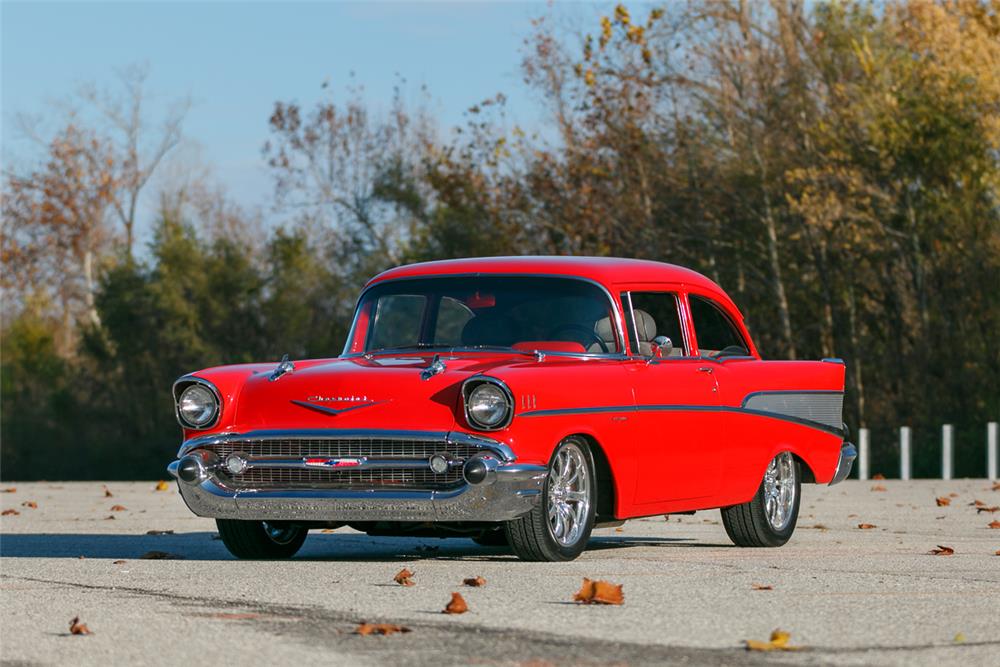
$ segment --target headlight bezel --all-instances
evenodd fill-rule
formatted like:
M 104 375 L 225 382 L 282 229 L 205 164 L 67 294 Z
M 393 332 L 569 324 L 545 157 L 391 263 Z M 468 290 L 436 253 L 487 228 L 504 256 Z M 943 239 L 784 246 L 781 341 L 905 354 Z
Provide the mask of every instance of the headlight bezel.
M 175 416 L 178 422 L 183 428 L 193 430 L 206 430 L 212 428 L 219 423 L 222 415 L 223 405 L 221 394 L 214 384 L 204 379 L 192 376 L 184 376 L 176 381 L 173 386 L 173 392 L 175 412 Z M 183 417 L 180 408 L 181 396 L 194 385 L 207 390 L 215 400 L 215 408 L 211 417 L 203 423 L 197 424 L 189 421 Z
M 497 431 L 507 428 L 512 421 L 514 414 L 514 401 L 513 394 L 507 385 L 502 380 L 489 376 L 478 375 L 468 379 L 462 385 L 463 410 L 467 424 L 472 428 L 478 431 Z M 506 411 L 502 419 L 493 424 L 483 423 L 473 417 L 471 402 L 474 392 L 485 384 L 499 390 L 504 400 Z

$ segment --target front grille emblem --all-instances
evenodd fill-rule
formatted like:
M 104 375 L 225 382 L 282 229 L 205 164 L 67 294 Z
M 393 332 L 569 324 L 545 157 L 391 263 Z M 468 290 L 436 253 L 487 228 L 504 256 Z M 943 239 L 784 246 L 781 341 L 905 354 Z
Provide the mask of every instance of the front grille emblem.
M 308 457 L 303 459 L 303 463 L 307 466 L 325 468 L 349 468 L 360 467 L 366 461 L 366 457 L 356 458 L 330 458 Z

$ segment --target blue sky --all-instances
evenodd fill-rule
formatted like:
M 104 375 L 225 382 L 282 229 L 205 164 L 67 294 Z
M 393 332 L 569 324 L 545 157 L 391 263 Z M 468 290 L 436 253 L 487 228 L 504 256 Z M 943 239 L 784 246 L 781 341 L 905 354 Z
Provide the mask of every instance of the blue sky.
M 342 91 L 352 70 L 374 108 L 387 109 L 398 76 L 406 77 L 407 98 L 418 99 L 421 84 L 430 90 L 430 110 L 443 128 L 462 122 L 462 111 L 501 90 L 508 96 L 512 119 L 531 127 L 542 112 L 522 82 L 519 68 L 523 39 L 530 33 L 530 19 L 548 11 L 544 3 L 261 3 L 239 2 L 195 3 L 170 2 L 94 3 L 2 2 L 2 134 L 4 161 L 9 165 L 31 160 L 37 154 L 13 121 L 18 114 L 53 115 L 49 102 L 64 99 L 83 82 L 112 85 L 116 68 L 142 62 L 150 67 L 149 89 L 156 95 L 153 103 L 189 96 L 193 103 L 184 126 L 190 154 L 197 154 L 240 204 L 264 205 L 272 188 L 259 153 L 267 135 L 267 118 L 276 100 L 294 100 L 308 106 L 322 96 L 321 83 L 329 79 L 335 93 Z M 568 13 L 578 17 L 597 14 L 599 5 L 573 5 Z

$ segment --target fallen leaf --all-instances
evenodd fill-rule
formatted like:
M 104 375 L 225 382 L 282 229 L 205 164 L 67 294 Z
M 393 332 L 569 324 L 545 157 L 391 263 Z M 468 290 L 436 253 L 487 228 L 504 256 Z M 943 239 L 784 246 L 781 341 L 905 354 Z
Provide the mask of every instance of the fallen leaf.
M 859 529 L 865 530 L 869 529 L 873 529 L 877 527 L 876 525 L 867 523 L 861 523 L 857 525 L 858 530 Z
M 887 488 L 881 485 L 873 485 L 870 490 L 874 492 L 885 492 Z
M 110 511 L 115 512 L 127 511 L 127 508 L 125 506 L 118 504 L 111 506 Z
M 25 501 L 21 503 L 21 506 L 24 507 L 32 509 L 37 509 L 38 506 L 36 502 L 32 501 Z
M 160 480 L 153 489 L 156 491 L 165 491 L 169 490 L 169 485 L 166 481 Z
M 856 518 L 860 515 L 854 514 L 849 514 L 847 518 Z
M 955 498 L 959 496 L 959 494 L 954 492 L 948 494 L 950 498 Z
M 173 554 L 166 552 L 153 550 L 146 553 L 139 557 L 142 559 L 163 560 L 172 559 L 183 559 L 183 556 Z
M 826 531 L 830 529 L 825 525 L 820 523 L 819 523 L 818 523 L 811 526 L 805 526 L 805 528 L 818 529 L 816 530 Z
M 616 533 L 620 533 L 624 532 L 624 531 L 623 527 L 616 527 L 615 530 Z
M 113 497 L 113 494 L 109 488 L 105 485 L 103 487 L 104 493 L 104 497 L 108 498 Z
M 767 585 L 752 583 L 752 590 L 764 591 L 765 590 L 773 590 L 773 585 Z
M 1000 550 L 997 550 L 995 553 L 996 556 L 1000 556 Z
M 476 587 L 481 587 L 486 584 L 486 580 L 482 576 L 477 576 L 473 578 L 467 578 L 462 581 L 465 586 Z
M 20 512 L 15 509 L 11 508 L 0 512 L 0 516 L 15 516 L 20 514 Z
M 584 577 L 581 589 L 574 596 L 574 601 L 586 604 L 598 604 L 619 605 L 623 604 L 624 600 L 622 585 L 613 584 L 605 581 L 593 580 Z
M 79 617 L 75 617 L 70 621 L 69 632 L 73 635 L 87 635 L 92 634 L 86 624 L 81 623 Z
M 408 627 L 392 624 L 374 624 L 361 622 L 355 630 L 355 634 L 364 636 L 373 635 L 389 635 L 397 633 L 407 633 L 411 631 Z
M 117 565 L 126 563 L 126 560 L 117 560 L 113 561 L 113 564 Z
M 996 512 L 1000 510 L 1000 506 L 994 506 L 990 507 L 976 507 L 977 514 L 983 512 L 987 512 L 992 513 Z
M 442 612 L 446 614 L 460 614 L 465 613 L 469 610 L 467 604 L 461 594 L 456 592 L 452 592 L 452 596 L 450 601 L 446 606 Z
M 966 641 L 966 637 L 965 637 L 964 633 L 959 632 L 954 636 L 953 641 L 956 643 L 961 643 Z
M 986 503 L 980 500 L 976 499 L 971 503 L 969 503 L 969 506 L 979 507 L 983 507 L 986 506 Z
M 109 516 L 105 517 L 105 520 L 114 520 L 117 518 L 113 515 L 107 515 Z
M 787 646 L 790 639 L 790 634 L 779 629 L 775 629 L 771 634 L 769 641 L 765 642 L 754 640 L 745 640 L 746 649 L 749 651 L 791 651 L 800 650 L 802 647 L 797 647 Z
M 404 568 L 394 576 L 393 580 L 398 584 L 404 586 L 414 586 L 415 582 L 411 579 L 415 574 L 406 568 Z
M 1000 482 L 995 482 L 997 483 L 994 483 L 991 489 L 993 491 L 1000 491 Z
M 877 473 L 873 475 L 871 479 L 874 480 L 884 480 L 886 479 L 884 475 L 880 473 Z
M 3 489 L 0 492 L 5 493 L 14 493 L 18 490 L 17 489 L 16 487 L 8 487 Z
M 145 535 L 174 535 L 174 530 L 149 530 Z
M 932 549 L 929 553 L 933 555 L 949 556 L 955 554 L 954 548 L 942 545 L 938 545 L 936 548 Z
M 988 524 L 988 528 L 995 529 L 1000 529 L 1000 520 L 995 520 Z
M 949 506 L 951 502 L 950 498 L 946 497 L 938 497 L 935 499 L 937 506 Z

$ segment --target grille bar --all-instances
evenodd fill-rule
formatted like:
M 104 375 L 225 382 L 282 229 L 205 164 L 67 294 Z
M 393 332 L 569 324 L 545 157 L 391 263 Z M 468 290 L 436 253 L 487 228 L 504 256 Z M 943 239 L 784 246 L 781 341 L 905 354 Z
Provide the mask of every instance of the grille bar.
M 206 445 L 204 449 L 214 452 L 223 461 L 229 454 L 238 453 L 246 457 L 252 464 L 240 474 L 231 475 L 221 466 L 215 473 L 231 488 L 244 489 L 320 488 L 325 489 L 401 489 L 432 490 L 453 488 L 463 483 L 461 462 L 484 450 L 474 443 L 449 441 L 444 439 L 357 437 L 343 438 L 282 437 L 267 439 L 234 439 Z M 342 468 L 316 468 L 304 465 L 303 460 L 308 458 L 346 458 L 365 459 L 375 464 Z M 443 454 L 454 463 L 445 473 L 434 473 L 426 463 L 433 454 Z M 267 459 L 274 459 L 274 465 L 267 465 Z

